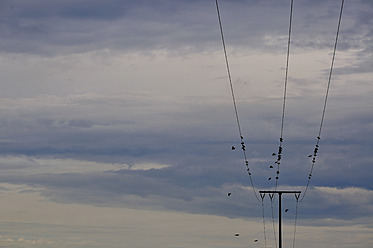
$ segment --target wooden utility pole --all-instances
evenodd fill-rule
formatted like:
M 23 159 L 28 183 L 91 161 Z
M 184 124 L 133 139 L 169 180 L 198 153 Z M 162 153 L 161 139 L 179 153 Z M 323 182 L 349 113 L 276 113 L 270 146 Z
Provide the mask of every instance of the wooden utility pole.
M 300 195 L 301 191 L 281 191 L 275 190 L 277 191 L 260 191 L 258 192 L 262 195 L 261 196 L 263 200 L 266 193 L 271 194 L 278 194 L 279 196 L 279 248 L 282 248 L 282 211 L 281 202 L 282 202 L 281 198 L 283 193 L 285 194 L 289 194 L 290 193 L 295 194 L 296 199 L 298 200 Z M 270 197 L 272 198 L 271 195 Z

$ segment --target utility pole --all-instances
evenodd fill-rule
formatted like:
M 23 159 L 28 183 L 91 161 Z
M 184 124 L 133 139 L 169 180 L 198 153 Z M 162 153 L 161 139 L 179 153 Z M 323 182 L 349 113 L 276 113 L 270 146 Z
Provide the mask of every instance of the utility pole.
M 301 191 L 279 191 L 275 190 L 277 191 L 259 191 L 259 192 L 263 201 L 264 198 L 266 193 L 271 194 L 273 195 L 271 196 L 270 194 L 271 201 L 275 193 L 279 195 L 279 248 L 282 248 L 282 211 L 281 202 L 282 202 L 281 198 L 283 193 L 285 194 L 289 194 L 290 193 L 295 194 L 296 199 L 298 200 L 301 193 Z

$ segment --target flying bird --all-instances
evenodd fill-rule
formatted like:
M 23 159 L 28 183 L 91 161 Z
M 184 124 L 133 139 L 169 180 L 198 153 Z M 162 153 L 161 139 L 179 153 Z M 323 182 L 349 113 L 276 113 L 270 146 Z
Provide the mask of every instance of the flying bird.
M 290 209 L 285 209 L 285 212 L 288 212 L 289 210 Z
M 271 177 L 269 177 L 268 180 L 271 180 Z
M 232 146 L 231 149 L 234 150 L 236 149 L 235 146 Z
M 229 193 L 226 195 L 230 196 L 231 194 L 231 192 L 227 192 Z
M 272 153 L 272 156 L 276 156 L 276 153 Z
M 309 158 L 312 157 L 312 154 L 308 156 Z
M 234 236 L 238 237 L 239 235 L 239 233 L 235 233 Z
M 258 242 L 258 239 L 255 239 L 254 242 Z
M 273 166 L 271 164 L 269 168 L 273 168 Z

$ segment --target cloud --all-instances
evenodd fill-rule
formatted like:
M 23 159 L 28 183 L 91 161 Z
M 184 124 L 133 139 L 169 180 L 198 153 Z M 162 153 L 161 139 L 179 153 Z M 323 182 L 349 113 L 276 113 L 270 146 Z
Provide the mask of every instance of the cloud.
M 0 178 L 2 182 L 27 187 L 23 194 L 41 197 L 48 204 L 82 205 L 85 209 L 96 205 L 101 209 L 139 209 L 154 210 L 228 217 L 232 220 L 261 217 L 261 204 L 255 199 L 247 176 L 222 50 L 214 1 L 110 1 L 104 4 L 100 1 L 81 2 L 63 1 L 56 3 L 42 1 L 18 2 L 3 2 L 0 29 L 4 35 L 0 43 L 0 125 L 1 137 Z M 305 226 L 344 226 L 362 224 L 368 228 L 372 213 L 371 157 L 372 117 L 372 75 L 369 69 L 371 54 L 371 18 L 368 14 L 372 6 L 368 2 L 356 1 L 355 5 L 347 4 L 344 15 L 319 151 L 307 197 L 301 205 L 299 218 Z M 278 1 L 222 1 L 220 5 L 240 123 L 245 142 L 247 159 L 256 189 L 273 189 L 276 170 L 269 167 L 274 164 L 273 152 L 277 152 L 280 131 L 289 7 Z M 294 20 L 284 130 L 283 156 L 279 176 L 279 187 L 303 191 L 312 165 L 308 155 L 313 153 L 319 129 L 337 22 L 339 1 L 296 1 L 294 8 Z M 294 216 L 294 196 L 284 198 L 284 204 L 292 207 L 289 216 Z M 266 216 L 270 216 L 269 204 L 266 200 Z M 0 188 L 4 194 L 13 190 Z M 23 240 L 38 241 L 33 236 Z
M 203 50 L 220 49 L 219 37 L 215 7 L 213 2 L 205 1 L 180 1 L 176 2 L 152 1 L 111 1 L 103 3 L 99 1 L 81 1 L 77 3 L 73 1 L 67 1 L 52 3 L 41 1 L 29 1 L 25 3 L 14 3 L 6 0 L 3 8 L 4 16 L 1 27 L 6 34 L 0 47 L 3 52 L 49 55 L 81 53 L 105 49 L 124 51 L 133 51 L 170 50 L 174 52 L 199 52 Z M 276 0 L 266 4 L 256 1 L 246 2 L 237 1 L 226 3 L 220 3 L 224 27 L 228 46 L 237 47 L 249 47 L 278 53 L 280 47 L 285 48 L 287 42 L 282 42 L 287 33 L 288 18 L 289 10 L 286 4 L 278 4 Z M 306 49 L 330 49 L 332 46 L 339 6 L 337 2 L 315 2 L 311 5 L 302 1 L 294 5 L 294 21 L 293 40 L 295 48 Z M 368 28 L 369 16 L 360 12 L 367 12 L 360 9 L 346 10 L 346 23 L 352 23 L 353 27 L 346 29 L 361 33 Z M 355 47 L 359 44 L 345 36 L 341 43 L 341 47 Z M 275 21 L 269 21 L 273 15 L 282 18 Z M 275 4 L 277 8 L 267 8 Z M 360 19 L 355 18 L 360 15 Z
M 246 175 L 235 168 L 212 167 L 207 164 L 204 168 L 199 165 L 175 165 L 171 167 L 156 169 L 137 170 L 126 169 L 108 170 L 102 165 L 98 165 L 96 171 L 89 172 L 89 163 L 76 163 L 73 172 L 69 172 L 68 160 L 64 163 L 65 172 L 61 172 L 64 168 L 58 169 L 57 165 L 65 161 L 60 161 L 47 160 L 49 168 L 54 173 L 34 173 L 41 170 L 38 166 L 31 173 L 24 170 L 19 170 L 13 173 L 7 173 L 1 177 L 2 182 L 36 187 L 38 192 L 46 198 L 59 203 L 82 204 L 104 207 L 119 207 L 154 210 L 168 210 L 199 214 L 226 216 L 233 218 L 256 218 L 260 212 L 260 203 L 256 201 Z M 311 186 L 304 201 L 300 204 L 301 218 L 304 223 L 317 224 L 307 219 L 319 219 L 319 225 L 343 225 L 347 223 L 368 223 L 360 218 L 362 214 L 370 215 L 372 196 L 371 189 L 347 187 L 343 188 L 327 186 L 314 188 Z M 295 210 L 295 197 L 289 196 L 284 199 L 284 205 L 292 209 L 292 215 Z M 304 194 L 304 185 L 295 185 L 291 187 L 285 185 L 280 188 L 286 189 L 301 190 Z M 333 177 L 326 175 L 324 183 L 330 181 L 328 185 L 333 185 Z M 322 184 L 323 177 L 315 174 L 317 184 Z M 266 209 L 270 201 L 266 198 Z M 227 196 L 227 192 L 232 192 L 232 196 Z M 288 177 L 284 181 L 291 182 Z M 140 163 L 134 167 L 141 167 Z M 357 201 L 364 204 L 356 204 Z M 90 166 L 95 166 L 92 162 Z M 351 178 L 346 180 L 351 182 Z
M 8 35 L 8 41 L 12 40 L 14 44 L 1 43 L 2 51 L 20 53 L 47 54 L 78 53 L 104 49 L 133 50 L 163 48 L 174 46 L 180 47 L 188 46 L 188 40 L 194 43 L 195 31 L 202 30 L 207 15 L 199 11 L 191 17 L 188 13 L 199 8 L 206 9 L 206 2 L 197 1 L 192 5 L 185 2 L 172 3 L 140 1 L 133 2 L 129 1 L 112 1 L 104 3 L 99 1 L 79 2 L 67 1 L 56 3 L 50 3 L 43 1 L 34 1 L 25 3 L 5 4 L 7 18 L 2 21 L 2 28 Z M 27 43 L 22 41 L 27 39 Z

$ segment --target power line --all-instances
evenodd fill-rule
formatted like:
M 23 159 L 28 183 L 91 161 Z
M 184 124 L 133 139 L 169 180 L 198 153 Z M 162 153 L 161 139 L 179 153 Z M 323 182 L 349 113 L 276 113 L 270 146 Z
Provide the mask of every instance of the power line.
M 307 183 L 305 188 L 304 193 L 300 201 L 301 202 L 302 202 L 308 190 L 313 171 L 315 163 L 316 163 L 316 159 L 319 148 L 319 144 L 321 139 L 321 134 L 324 120 L 325 116 L 330 87 L 332 75 L 334 64 L 338 41 L 342 16 L 344 4 L 344 0 L 342 0 L 341 3 L 337 29 L 335 40 L 334 48 L 332 58 L 329 74 L 326 92 L 324 102 L 319 130 L 315 147 L 312 157 L 312 163 L 310 173 L 309 172 Z
M 247 167 L 247 172 L 249 176 L 250 182 L 256 198 L 260 203 L 260 200 L 254 186 L 253 179 L 252 179 L 248 161 L 247 158 L 245 144 L 241 129 L 237 107 L 234 91 L 233 86 L 228 59 L 225 42 L 223 30 L 220 13 L 219 9 L 218 0 L 216 0 L 216 6 L 219 24 L 221 36 L 223 47 L 226 65 L 228 76 L 231 92 L 234 108 L 236 119 L 238 130 L 240 138 L 241 148 L 242 149 L 246 167 Z
M 264 242 L 264 247 L 266 248 L 267 246 L 266 232 L 265 221 L 265 216 L 264 201 L 265 194 L 260 194 L 260 195 L 262 202 L 261 201 L 262 209 L 263 224 Z
M 290 51 L 291 37 L 292 25 L 293 5 L 293 0 L 291 0 L 290 7 L 289 27 L 288 34 L 287 52 L 286 63 L 285 75 L 284 86 L 283 102 L 282 109 L 281 128 L 280 135 L 280 139 L 279 137 L 280 142 L 278 151 L 277 156 L 277 162 L 276 160 L 277 167 L 275 185 L 275 191 L 277 188 L 280 170 L 280 166 L 283 148 L 282 146 L 283 140 L 284 125 L 285 115 L 285 110 L 287 93 L 288 73 L 289 65 Z
M 273 229 L 274 237 L 275 247 L 277 248 L 276 232 L 275 222 L 274 219 L 275 219 L 274 216 L 274 212 L 273 205 L 275 194 L 273 193 L 271 194 L 269 194 L 270 199 L 271 203 L 271 209 L 272 217 Z
M 297 223 L 298 215 L 298 211 L 299 199 L 299 195 L 294 196 L 296 197 L 296 208 L 294 222 L 294 228 L 293 243 L 293 248 L 295 248 L 296 232 Z

